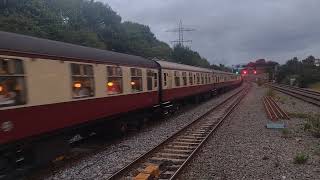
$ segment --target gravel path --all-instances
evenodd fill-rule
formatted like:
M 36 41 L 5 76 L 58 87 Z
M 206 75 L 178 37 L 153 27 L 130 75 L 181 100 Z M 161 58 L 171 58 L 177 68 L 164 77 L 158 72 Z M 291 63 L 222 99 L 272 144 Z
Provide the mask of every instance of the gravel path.
M 144 128 L 139 132 L 124 138 L 120 141 L 114 144 L 106 145 L 105 150 L 95 155 L 88 157 L 86 157 L 70 167 L 52 173 L 40 178 L 57 180 L 64 179 L 104 179 L 110 176 L 115 172 L 136 158 L 152 148 L 178 130 L 185 126 L 185 125 L 204 113 L 212 107 L 220 102 L 232 94 L 240 89 L 236 89 L 210 100 L 179 116 L 171 118 L 151 126 Z
M 285 136 L 281 130 L 267 129 L 265 126 L 268 121 L 261 99 L 265 94 L 266 89 L 255 85 L 242 102 L 221 127 L 215 135 L 213 135 L 190 162 L 188 166 L 181 172 L 179 179 L 276 179 L 320 179 L 320 164 L 319 149 L 317 156 L 316 151 L 316 146 L 320 147 L 318 139 L 303 131 L 301 127 L 304 120 L 302 119 L 293 118 L 285 122 L 291 133 Z M 318 107 L 302 102 L 296 102 L 295 109 L 290 109 L 293 104 L 288 98 L 287 102 L 281 105 L 284 109 L 293 111 L 303 109 L 307 112 L 320 112 Z M 305 164 L 294 164 L 293 159 L 299 152 L 304 152 L 308 154 L 309 158 Z

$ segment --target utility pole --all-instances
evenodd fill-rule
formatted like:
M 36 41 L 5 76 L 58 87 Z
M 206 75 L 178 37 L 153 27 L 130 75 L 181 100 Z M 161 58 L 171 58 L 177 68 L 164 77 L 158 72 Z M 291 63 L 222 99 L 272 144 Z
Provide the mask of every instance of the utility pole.
M 182 22 L 182 21 L 181 19 L 178 26 L 179 27 L 171 30 L 167 30 L 166 32 L 178 32 L 178 40 L 170 41 L 172 43 L 179 44 L 177 45 L 184 46 L 184 43 L 188 42 L 192 42 L 192 40 L 184 40 L 184 32 L 196 31 L 194 30 L 196 29 L 188 28 L 183 27 Z

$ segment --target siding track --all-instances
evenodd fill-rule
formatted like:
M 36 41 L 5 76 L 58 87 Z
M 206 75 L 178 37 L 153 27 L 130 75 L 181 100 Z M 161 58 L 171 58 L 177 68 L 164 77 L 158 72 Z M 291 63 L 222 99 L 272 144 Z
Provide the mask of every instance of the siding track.
M 271 84 L 270 82 L 269 86 L 274 89 L 281 92 L 297 98 L 315 105 L 318 106 L 320 106 L 320 92 L 311 90 L 309 89 L 299 88 L 291 86 L 279 84 Z

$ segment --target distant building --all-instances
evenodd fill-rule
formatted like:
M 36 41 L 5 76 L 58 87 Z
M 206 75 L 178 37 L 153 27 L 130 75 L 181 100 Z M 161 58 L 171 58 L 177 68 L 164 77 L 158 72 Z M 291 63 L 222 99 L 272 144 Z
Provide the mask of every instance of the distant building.
M 315 59 L 314 65 L 315 64 L 318 68 L 320 65 L 320 59 Z

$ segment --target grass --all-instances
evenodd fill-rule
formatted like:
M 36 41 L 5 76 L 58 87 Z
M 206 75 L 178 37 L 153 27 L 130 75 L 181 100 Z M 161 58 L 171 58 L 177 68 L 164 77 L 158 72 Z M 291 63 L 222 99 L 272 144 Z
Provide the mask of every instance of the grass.
M 264 84 L 262 80 L 259 78 L 257 82 L 258 87 L 259 86 L 262 86 Z
M 294 158 L 294 163 L 297 164 L 302 164 L 306 163 L 309 158 L 309 155 L 304 153 L 298 153 Z
M 269 88 L 268 89 L 266 93 L 266 96 L 276 97 L 274 96 L 276 95 L 273 89 Z
M 281 130 L 282 136 L 282 137 L 287 138 L 290 136 L 291 132 L 288 128 L 285 128 Z
M 313 116 L 309 118 L 307 122 L 308 123 L 310 124 L 310 128 L 309 130 L 312 134 L 315 137 L 320 138 L 320 116 Z
M 314 154 L 320 156 L 320 144 L 318 144 L 314 149 Z
M 301 113 L 297 112 L 299 113 L 292 112 L 288 112 L 290 113 L 286 113 L 290 116 L 288 117 L 295 118 L 300 118 L 305 119 L 310 117 L 310 115 L 305 113 Z
M 309 122 L 305 122 L 303 126 L 303 130 L 306 131 L 310 130 L 312 126 L 311 125 Z
M 287 102 L 287 97 L 280 97 L 279 95 L 278 100 L 279 102 L 283 104 L 285 104 L 286 100 Z
M 313 84 L 312 84 L 308 86 L 310 88 L 315 90 L 320 91 L 320 82 L 318 82 Z
M 303 130 L 306 131 L 311 132 L 312 135 L 317 138 L 320 138 L 320 116 L 318 113 L 317 115 L 313 115 L 313 116 L 310 115 L 305 122 L 303 126 Z

